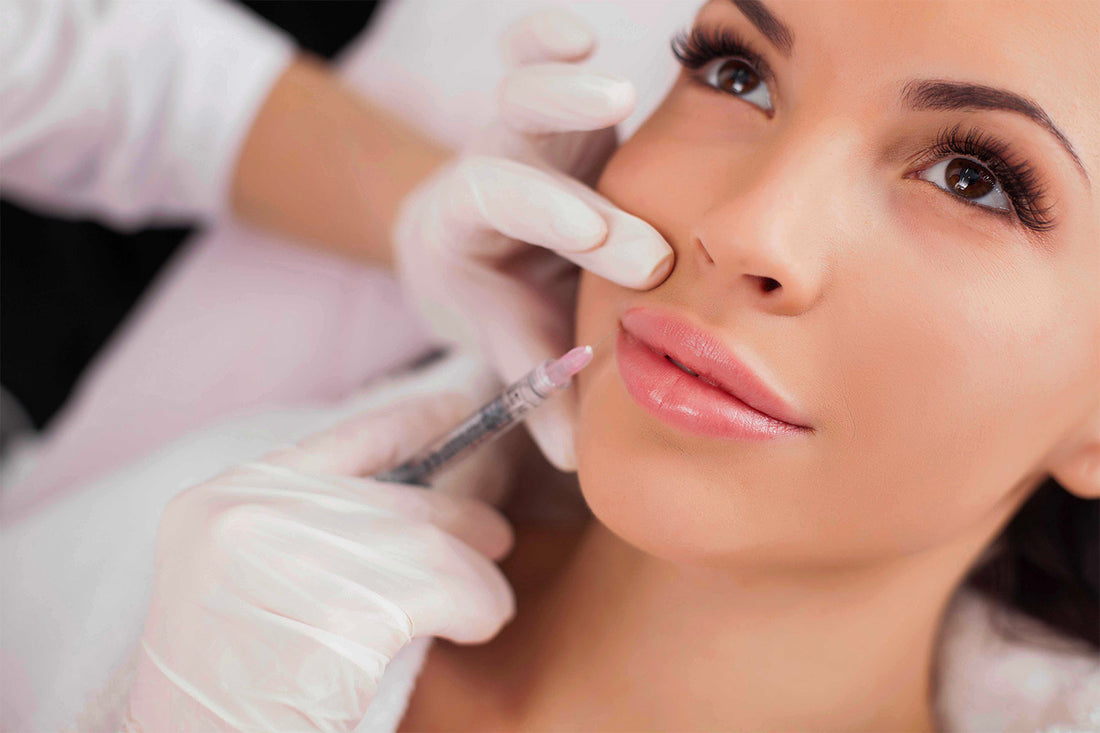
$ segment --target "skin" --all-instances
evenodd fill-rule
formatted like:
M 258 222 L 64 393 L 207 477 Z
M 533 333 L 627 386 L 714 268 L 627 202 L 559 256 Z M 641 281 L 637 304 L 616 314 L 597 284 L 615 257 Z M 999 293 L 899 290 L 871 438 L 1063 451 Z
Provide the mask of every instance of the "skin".
M 326 65 L 308 58 L 296 59 L 274 84 L 246 137 L 234 173 L 231 196 L 234 213 L 251 224 L 334 253 L 387 265 L 392 264 L 391 231 L 401 200 L 448 158 L 450 152 L 343 84 Z
M 615 328 L 622 311 L 642 304 L 674 311 L 720 338 L 800 408 L 815 431 L 792 439 L 754 443 L 720 441 L 683 433 L 645 412 L 627 393 L 608 347 L 581 376 L 578 451 L 580 487 L 596 519 L 576 534 L 522 528 L 509 572 L 516 579 L 520 614 L 497 640 L 476 650 L 436 645 L 403 729 L 590 730 L 932 730 L 934 648 L 943 610 L 972 562 L 1048 474 L 1081 497 L 1100 497 L 1100 216 L 1095 185 L 1100 179 L 1100 7 L 1093 3 L 816 3 L 770 0 L 767 5 L 795 34 L 792 56 L 784 59 L 728 0 L 714 0 L 702 9 L 696 23 L 737 29 L 775 68 L 773 117 L 737 97 L 702 86 L 686 70 L 656 113 L 610 160 L 598 188 L 616 204 L 652 223 L 676 250 L 676 265 L 664 285 L 640 294 L 585 273 L 577 309 L 578 343 L 593 343 Z M 976 208 L 917 176 L 914 161 L 944 127 L 959 123 L 1001 138 L 1036 170 L 1056 225 L 1042 236 L 1003 216 Z M 911 78 L 952 79 L 1006 88 L 1036 101 L 1075 146 L 1085 173 L 1047 130 L 1019 114 L 996 111 L 908 111 L 897 102 L 900 88 Z

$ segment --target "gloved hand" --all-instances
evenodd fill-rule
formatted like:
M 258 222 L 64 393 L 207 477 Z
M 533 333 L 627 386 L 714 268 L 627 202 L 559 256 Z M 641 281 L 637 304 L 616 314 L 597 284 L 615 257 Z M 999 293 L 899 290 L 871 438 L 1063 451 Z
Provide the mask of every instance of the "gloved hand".
M 577 265 L 629 288 L 649 289 L 663 281 L 672 267 L 673 251 L 653 227 L 616 207 L 584 184 L 593 183 L 616 145 L 613 126 L 628 116 L 636 103 L 634 89 L 627 81 L 588 71 L 568 63 L 588 57 L 595 45 L 594 35 L 577 20 L 563 11 L 546 11 L 521 20 L 505 37 L 505 53 L 516 65 L 498 89 L 498 121 L 456 158 L 406 198 L 395 227 L 395 252 L 399 274 L 410 297 L 440 336 L 479 347 L 504 380 L 511 381 L 545 359 L 558 356 L 572 346 L 573 309 L 577 283 Z M 546 404 L 526 422 L 547 459 L 564 471 L 576 468 L 573 440 L 574 398 L 567 393 Z
M 511 588 L 493 561 L 505 555 L 513 542 L 509 525 L 495 510 L 478 500 L 361 477 L 393 465 L 454 424 L 472 407 L 469 401 L 446 395 L 426 398 L 355 418 L 296 446 L 236 468 L 173 499 L 163 515 L 158 536 L 155 586 L 130 699 L 126 729 L 154 733 L 176 730 L 351 730 L 364 715 L 389 660 L 414 637 L 438 636 L 462 643 L 480 643 L 494 636 L 515 611 Z

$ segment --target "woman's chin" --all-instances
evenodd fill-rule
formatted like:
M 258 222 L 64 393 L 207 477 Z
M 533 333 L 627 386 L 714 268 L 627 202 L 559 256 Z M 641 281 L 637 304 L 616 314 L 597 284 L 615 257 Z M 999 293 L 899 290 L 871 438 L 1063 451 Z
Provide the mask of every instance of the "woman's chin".
M 714 481 L 691 470 L 692 456 L 684 453 L 677 441 L 668 441 L 667 428 L 640 410 L 613 374 L 591 375 L 582 403 L 577 438 L 578 475 L 582 493 L 594 515 L 613 533 L 644 552 L 673 561 L 693 563 L 710 562 L 737 551 L 735 537 L 746 538 L 730 518 L 738 514 L 738 482 L 729 480 Z

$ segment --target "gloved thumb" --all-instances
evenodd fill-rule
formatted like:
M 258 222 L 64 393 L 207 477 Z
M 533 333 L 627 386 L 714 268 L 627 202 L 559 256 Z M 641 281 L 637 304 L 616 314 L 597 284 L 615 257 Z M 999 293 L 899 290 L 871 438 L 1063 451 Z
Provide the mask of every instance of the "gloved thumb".
M 561 471 L 568 472 L 577 471 L 577 461 L 574 442 L 575 427 L 578 408 L 576 394 L 572 389 L 566 393 L 559 395 L 528 418 L 526 424 L 529 432 L 543 454 L 551 464 Z
M 577 410 L 575 389 L 570 389 L 554 395 L 526 418 L 526 428 L 546 459 L 560 471 L 575 471 L 577 466 L 574 443 L 574 428 Z M 510 329 L 511 338 L 491 338 L 487 344 L 491 359 L 498 371 L 509 383 L 517 379 L 542 362 L 559 357 L 574 344 L 567 333 L 554 333 L 550 328 L 538 328 L 530 324 L 524 329 Z
M 307 438 L 295 445 L 272 453 L 262 459 L 264 463 L 281 466 L 303 472 L 345 476 L 360 476 L 369 475 L 396 465 L 455 426 L 475 406 L 468 398 L 458 393 L 440 393 L 407 400 L 381 410 L 372 411 L 349 419 L 323 432 Z

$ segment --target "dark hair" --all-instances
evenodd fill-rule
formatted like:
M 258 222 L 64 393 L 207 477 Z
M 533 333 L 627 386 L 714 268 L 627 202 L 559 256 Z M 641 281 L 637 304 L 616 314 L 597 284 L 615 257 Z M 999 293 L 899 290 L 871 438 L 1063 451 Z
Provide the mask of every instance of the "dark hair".
M 1053 479 L 1046 479 L 1024 504 L 990 547 L 988 558 L 972 571 L 967 583 L 1002 605 L 1019 611 L 1074 639 L 1084 641 L 1094 650 L 1100 649 L 1100 500 L 1085 500 L 1072 495 Z M 1002 633 L 1015 637 L 1015 629 L 998 623 Z

